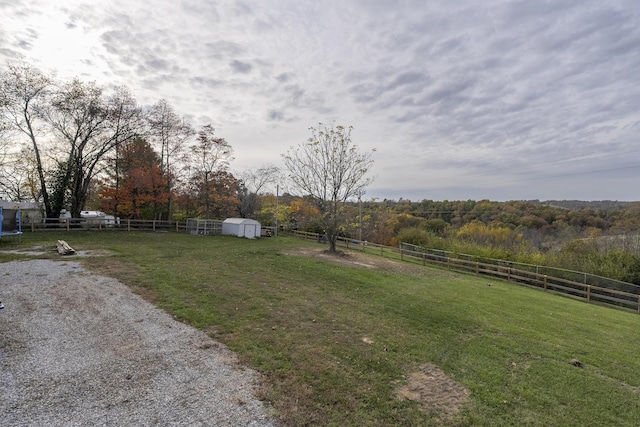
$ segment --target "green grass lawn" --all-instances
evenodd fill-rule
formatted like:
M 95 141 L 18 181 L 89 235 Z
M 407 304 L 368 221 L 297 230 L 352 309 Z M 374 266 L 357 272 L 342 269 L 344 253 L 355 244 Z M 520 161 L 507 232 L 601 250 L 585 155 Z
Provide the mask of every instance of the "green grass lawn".
M 504 282 L 426 267 L 416 273 L 345 265 L 295 254 L 302 248 L 322 248 L 319 244 L 284 237 L 250 240 L 227 237 L 206 237 L 172 233 L 80 232 L 31 233 L 0 241 L 0 250 L 23 248 L 44 244 L 52 250 L 57 239 L 64 239 L 77 250 L 107 249 L 107 256 L 76 258 L 98 273 L 114 276 L 179 319 L 205 331 L 237 352 L 242 362 L 265 375 L 259 396 L 272 405 L 284 425 L 382 426 L 399 425 L 538 426 L 636 426 L 640 417 L 640 315 L 597 306 Z M 467 387 L 471 401 L 454 415 L 420 410 L 418 402 L 397 398 L 396 391 L 424 364 L 438 365 L 449 377 Z M 0 262 L 19 256 L 0 254 Z M 578 359 L 584 367 L 572 366 L 571 359 Z M 59 258 L 49 250 L 48 257 Z

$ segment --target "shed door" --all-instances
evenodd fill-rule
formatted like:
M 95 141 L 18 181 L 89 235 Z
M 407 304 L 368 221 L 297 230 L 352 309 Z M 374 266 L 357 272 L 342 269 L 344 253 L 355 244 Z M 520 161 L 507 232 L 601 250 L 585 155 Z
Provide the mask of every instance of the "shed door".
M 244 232 L 244 237 L 252 239 L 253 237 L 254 239 L 256 234 L 255 230 L 256 226 L 254 225 L 245 225 Z

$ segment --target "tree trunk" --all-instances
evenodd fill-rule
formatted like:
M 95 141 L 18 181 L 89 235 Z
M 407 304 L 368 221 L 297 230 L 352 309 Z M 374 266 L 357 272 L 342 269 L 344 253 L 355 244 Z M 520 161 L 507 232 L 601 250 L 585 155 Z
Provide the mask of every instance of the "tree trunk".
M 328 235 L 329 243 L 329 252 L 333 254 L 333 253 L 337 253 L 336 245 L 337 239 L 337 231 L 335 231 Z

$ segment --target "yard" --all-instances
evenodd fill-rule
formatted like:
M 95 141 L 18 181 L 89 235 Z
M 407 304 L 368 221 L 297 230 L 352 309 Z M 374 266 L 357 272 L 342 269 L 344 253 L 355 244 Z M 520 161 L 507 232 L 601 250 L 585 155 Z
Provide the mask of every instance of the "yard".
M 0 251 L 30 249 L 39 246 L 47 248 L 45 255 L 1 253 L 0 260 L 41 257 L 58 259 L 52 248 L 61 237 L 79 251 L 98 251 L 102 256 L 74 257 L 94 273 L 114 277 L 178 319 L 201 330 L 236 353 L 240 362 L 262 374 L 258 397 L 275 410 L 282 425 L 386 426 L 391 425 L 526 425 L 535 426 L 636 425 L 640 412 L 638 397 L 640 378 L 638 315 L 584 303 L 500 281 L 397 262 L 351 251 L 340 257 L 327 256 L 323 245 L 285 237 L 253 240 L 172 233 L 78 232 L 27 233 L 19 240 L 1 240 Z

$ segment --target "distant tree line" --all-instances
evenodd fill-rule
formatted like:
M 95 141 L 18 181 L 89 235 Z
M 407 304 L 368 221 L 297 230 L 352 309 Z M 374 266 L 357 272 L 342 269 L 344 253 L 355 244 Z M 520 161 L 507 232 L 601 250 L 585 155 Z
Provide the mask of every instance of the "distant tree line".
M 430 248 L 486 257 L 577 270 L 625 281 L 640 284 L 640 202 L 629 203 L 609 209 L 570 209 L 537 201 L 520 201 L 498 202 L 486 200 L 443 201 L 375 200 L 352 201 L 342 205 L 342 215 L 346 219 L 339 233 L 344 237 L 393 246 L 403 242 Z M 319 204 L 312 198 L 284 194 L 279 199 L 279 225 L 322 234 L 323 230 Z M 275 195 L 262 195 L 262 209 L 258 216 L 263 224 L 272 225 L 274 216 Z
M 343 206 L 343 215 L 349 219 L 344 225 L 342 231 L 352 237 L 361 235 L 363 240 L 394 246 L 407 230 L 418 230 L 428 235 L 430 239 L 457 236 L 479 243 L 484 243 L 497 247 L 512 248 L 526 242 L 531 249 L 543 251 L 556 249 L 559 242 L 580 238 L 607 236 L 634 235 L 640 231 L 640 202 L 628 203 L 624 209 L 616 208 L 611 210 L 586 208 L 582 209 L 570 209 L 551 206 L 537 201 L 518 201 L 498 202 L 486 200 L 444 201 L 425 200 L 414 202 L 405 199 L 395 200 L 382 200 L 372 199 L 359 202 L 352 200 Z M 280 224 L 311 231 L 318 229 L 319 206 L 313 199 L 286 194 L 280 197 Z M 266 222 L 274 216 L 271 210 L 275 202 L 272 196 L 266 194 L 263 198 L 263 209 L 260 214 Z

